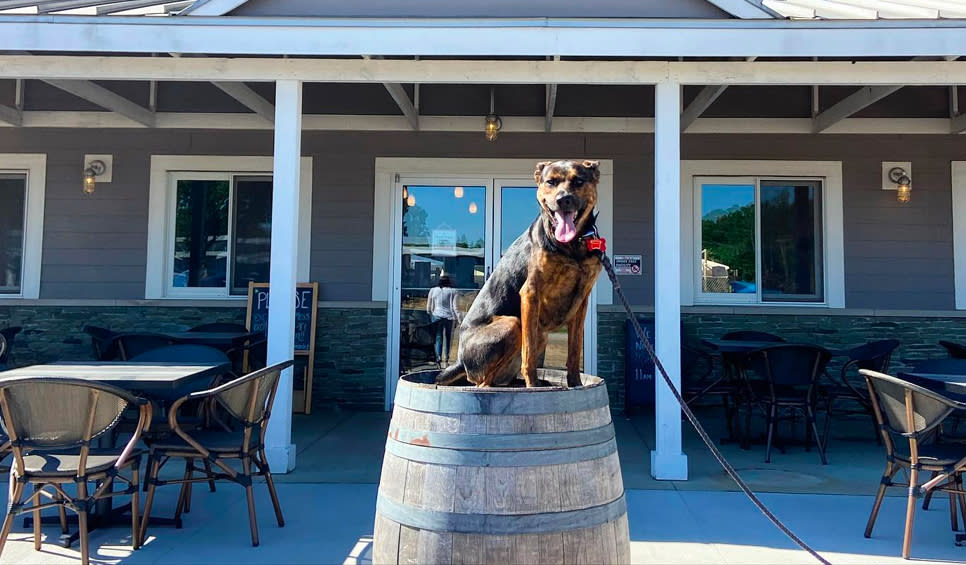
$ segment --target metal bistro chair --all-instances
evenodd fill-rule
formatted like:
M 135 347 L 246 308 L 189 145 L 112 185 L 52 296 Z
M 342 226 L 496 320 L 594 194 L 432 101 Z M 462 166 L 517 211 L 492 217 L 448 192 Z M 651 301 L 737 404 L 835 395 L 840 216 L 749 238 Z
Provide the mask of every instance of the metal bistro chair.
M 800 411 L 804 414 L 806 423 L 805 446 L 809 450 L 810 431 L 814 435 L 823 465 L 827 463 L 825 448 L 816 426 L 815 408 L 818 391 L 818 381 L 831 357 L 826 349 L 815 345 L 777 344 L 748 353 L 743 368 L 752 370 L 761 379 L 753 379 L 745 372 L 745 380 L 751 403 L 759 405 L 765 413 L 767 430 L 766 463 L 770 462 L 771 448 L 778 422 L 783 419 L 792 419 L 795 411 Z M 782 410 L 791 413 L 783 417 Z
M 825 445 L 828 445 L 831 426 L 831 418 L 837 402 L 842 401 L 852 402 L 852 407 L 841 410 L 839 414 L 868 414 L 874 427 L 874 436 L 881 444 L 881 438 L 873 412 L 865 379 L 856 371 L 866 369 L 882 373 L 887 373 L 894 352 L 901 343 L 895 339 L 886 339 L 871 342 L 849 349 L 846 353 L 849 359 L 841 368 L 838 381 L 825 387 L 826 400 Z M 862 382 L 855 381 L 853 376 L 858 376 Z
M 966 359 L 966 345 L 944 340 L 939 340 L 939 345 L 946 349 L 950 357 L 954 359 Z
M 67 534 L 66 507 L 77 514 L 82 564 L 88 564 L 88 513 L 98 501 L 120 496 L 131 495 L 132 533 L 132 548 L 139 548 L 138 471 L 141 454 L 135 447 L 143 430 L 149 426 L 152 411 L 148 402 L 116 387 L 88 380 L 60 378 L 29 377 L 0 381 L 0 408 L 3 426 L 9 436 L 13 453 L 8 510 L 0 535 L 1 552 L 17 515 L 32 512 L 35 550 L 41 550 L 41 510 L 53 507 L 59 508 L 62 532 Z M 128 405 L 138 406 L 139 425 L 123 449 L 91 449 L 91 441 L 111 431 Z M 24 489 L 29 484 L 34 486 L 34 493 L 24 500 Z M 114 482 L 118 479 L 127 485 L 123 490 L 114 491 Z M 70 494 L 63 486 L 76 484 L 76 495 Z M 130 479 L 118 472 L 127 468 L 131 469 Z M 89 493 L 88 486 L 92 481 L 99 484 Z
M 941 422 L 954 411 L 966 406 L 904 379 L 861 368 L 860 372 L 866 380 L 875 416 L 880 428 L 886 451 L 886 464 L 864 535 L 870 538 L 887 487 L 902 486 L 908 489 L 907 505 L 902 550 L 902 558 L 909 559 L 916 499 L 921 492 L 928 493 L 938 489 L 950 491 L 950 518 L 953 531 L 957 529 L 956 499 L 966 520 L 966 500 L 962 493 L 962 474 L 966 460 L 966 445 L 937 443 L 932 441 Z M 909 478 L 908 483 L 895 483 L 893 478 L 900 469 L 907 469 Z M 919 473 L 923 471 L 933 472 L 933 478 L 920 484 Z
M 91 325 L 87 325 L 81 330 L 90 336 L 92 351 L 95 360 L 102 361 L 108 361 L 117 359 L 120 354 L 116 343 L 113 339 L 120 334 L 105 328 Z
M 257 334 L 249 338 L 225 351 L 232 361 L 233 370 L 240 373 L 262 368 L 266 365 L 267 349 L 267 340 L 263 334 Z M 213 322 L 191 327 L 187 332 L 226 333 L 248 333 L 249 329 L 245 325 L 231 322 Z
M 170 337 L 166 335 L 146 332 L 139 332 L 135 333 L 125 333 L 116 335 L 112 342 L 118 348 L 120 361 L 128 361 L 141 354 L 159 348 L 175 344 L 175 341 Z
M 0 369 L 4 368 L 8 368 L 12 365 L 11 354 L 13 348 L 16 335 L 22 331 L 22 327 L 17 326 L 0 329 L 0 336 L 3 340 L 4 346 L 0 352 Z
M 264 451 L 264 438 L 281 371 L 291 366 L 293 362 L 287 361 L 254 372 L 214 388 L 190 394 L 174 402 L 169 411 L 169 422 L 176 436 L 150 446 L 148 461 L 148 491 L 140 535 L 144 540 L 156 487 L 168 484 L 182 484 L 174 519 L 178 522 L 190 495 L 189 484 L 213 480 L 228 480 L 238 483 L 246 489 L 252 545 L 259 546 L 259 540 L 254 505 L 253 476 L 264 476 L 273 503 L 278 525 L 284 527 L 284 520 Z M 214 399 L 241 425 L 241 430 L 226 431 L 211 429 L 188 433 L 178 423 L 178 410 L 183 403 L 190 401 Z M 184 458 L 186 462 L 184 478 L 178 480 L 159 480 L 162 466 L 172 458 Z M 193 465 L 196 459 L 209 461 L 224 472 L 208 472 Z M 225 462 L 232 459 L 241 461 L 241 473 Z M 194 473 L 201 473 L 201 477 L 195 477 Z

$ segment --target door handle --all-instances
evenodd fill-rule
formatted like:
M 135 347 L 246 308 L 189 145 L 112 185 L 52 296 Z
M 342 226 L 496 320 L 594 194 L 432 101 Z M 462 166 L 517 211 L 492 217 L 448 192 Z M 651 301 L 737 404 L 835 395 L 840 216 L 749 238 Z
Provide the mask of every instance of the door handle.
M 489 279 L 492 273 L 492 267 L 487 267 L 486 270 L 485 277 L 485 281 Z

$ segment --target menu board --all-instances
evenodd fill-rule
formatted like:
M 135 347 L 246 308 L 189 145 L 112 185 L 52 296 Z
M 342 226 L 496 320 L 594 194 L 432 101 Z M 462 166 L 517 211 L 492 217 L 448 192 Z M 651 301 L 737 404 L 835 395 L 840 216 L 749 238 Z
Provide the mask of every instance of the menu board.
M 294 352 L 297 357 L 307 357 L 307 362 L 301 364 L 297 358 L 296 369 L 302 368 L 294 377 L 295 394 L 293 398 L 293 410 L 310 414 L 311 406 L 311 394 L 314 359 L 315 335 L 318 295 L 318 282 L 313 283 L 300 283 L 296 285 L 294 309 L 295 314 Z M 258 283 L 250 282 L 249 287 L 246 325 L 251 333 L 267 334 L 270 290 L 268 283 Z

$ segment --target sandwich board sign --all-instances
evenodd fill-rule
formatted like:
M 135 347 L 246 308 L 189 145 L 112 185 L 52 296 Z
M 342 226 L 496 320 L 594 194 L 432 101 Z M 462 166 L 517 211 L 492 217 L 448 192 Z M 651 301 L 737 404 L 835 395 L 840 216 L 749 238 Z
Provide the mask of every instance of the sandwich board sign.
M 318 283 L 297 283 L 295 297 L 295 332 L 294 339 L 295 369 L 293 373 L 293 412 L 311 413 L 312 382 L 313 378 L 315 340 L 317 317 Z M 246 326 L 250 332 L 267 334 L 269 298 L 270 294 L 269 284 L 249 282 L 248 307 L 246 317 Z

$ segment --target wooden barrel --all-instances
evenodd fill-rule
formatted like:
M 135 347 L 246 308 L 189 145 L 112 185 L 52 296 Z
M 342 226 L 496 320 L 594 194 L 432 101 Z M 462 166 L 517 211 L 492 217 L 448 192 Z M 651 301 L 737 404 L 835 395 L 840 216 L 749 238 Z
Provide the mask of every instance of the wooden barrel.
M 606 387 L 600 378 L 582 374 L 584 386 L 566 389 L 564 371 L 541 370 L 539 377 L 557 385 L 531 389 L 519 388 L 438 387 L 432 384 L 435 371 L 403 375 L 398 384 L 378 493 L 372 557 L 374 563 L 491 563 L 496 564 L 579 563 L 598 564 L 629 563 L 629 537 L 624 491 Z

